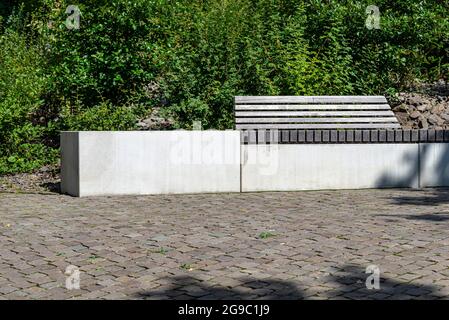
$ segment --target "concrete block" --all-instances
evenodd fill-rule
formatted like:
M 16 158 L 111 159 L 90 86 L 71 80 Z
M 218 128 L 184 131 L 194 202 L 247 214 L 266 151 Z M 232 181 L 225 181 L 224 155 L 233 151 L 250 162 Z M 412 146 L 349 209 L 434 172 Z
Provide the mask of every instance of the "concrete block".
M 381 142 L 387 142 L 387 135 L 385 130 L 379 130 L 378 141 Z
M 61 137 L 62 165 L 62 191 L 75 196 L 155 194 L 184 193 L 225 192 L 240 192 L 240 131 L 148 131 L 144 132 L 132 131 L 130 132 L 62 132 Z
M 312 130 L 307 130 L 306 133 L 306 142 L 313 142 L 314 140 L 314 131 Z
M 297 143 L 298 141 L 298 130 L 290 130 L 290 143 Z
M 256 144 L 257 142 L 257 130 L 249 130 L 247 131 L 248 133 L 248 143 L 251 144 Z
M 403 131 L 401 130 L 396 130 L 394 131 L 395 133 L 395 137 L 394 141 L 398 143 L 404 142 L 403 141 Z
M 430 130 L 429 129 L 427 133 L 428 137 L 427 135 L 428 142 L 435 142 L 436 138 L 436 135 L 435 130 L 431 129 Z
M 378 142 L 379 138 L 379 130 L 371 130 L 371 142 Z
M 79 146 L 79 132 L 63 132 L 60 137 L 61 153 L 61 192 L 69 194 L 75 196 L 80 196 L 80 179 L 79 175 L 80 171 Z
M 298 135 L 297 133 L 298 141 L 299 143 L 303 143 L 306 142 L 306 131 L 302 130 L 298 130 Z
M 284 130 L 282 131 L 281 132 L 281 141 L 282 143 L 286 143 L 290 142 L 290 138 L 289 131 L 285 130 Z
M 328 130 L 323 130 L 322 133 L 322 142 L 326 143 L 330 141 L 330 131 Z
M 403 142 L 411 142 L 411 130 L 402 130 L 402 136 Z
M 387 130 L 387 142 L 394 142 L 395 140 L 395 131 L 393 130 Z
M 354 142 L 354 130 L 346 130 L 346 141 L 347 143 L 351 143 Z
M 428 142 L 428 130 L 419 130 L 419 142 Z
M 270 149 L 262 145 L 248 145 L 242 146 L 249 158 L 261 160 L 258 162 L 246 162 L 242 164 L 242 191 L 280 191 L 334 189 L 380 188 L 389 187 L 418 187 L 418 144 L 314 144 L 280 145 Z
M 338 142 L 338 131 L 336 130 L 331 130 L 330 133 L 330 142 Z
M 420 187 L 449 187 L 449 143 L 419 143 L 420 163 Z
M 370 142 L 371 137 L 370 136 L 370 130 L 363 130 L 362 135 L 362 141 L 365 142 Z
M 322 141 L 322 131 L 320 130 L 314 130 L 314 142 L 317 143 L 321 143 Z
M 266 130 L 262 129 L 259 129 L 257 132 L 257 143 L 263 144 L 268 142 L 267 141 Z

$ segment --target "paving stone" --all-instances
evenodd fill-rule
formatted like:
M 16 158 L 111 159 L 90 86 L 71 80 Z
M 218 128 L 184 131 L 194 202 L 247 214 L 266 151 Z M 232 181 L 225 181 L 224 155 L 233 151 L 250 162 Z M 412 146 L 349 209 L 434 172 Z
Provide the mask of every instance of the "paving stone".
M 18 194 L 0 194 L 0 210 L 3 219 L 21 227 L 0 231 L 0 299 L 274 299 L 449 299 L 449 220 L 445 218 L 445 212 L 449 212 L 449 191 L 444 189 L 395 190 L 357 190 L 191 195 L 176 195 L 74 198 L 60 195 Z M 366 267 L 371 264 L 377 264 L 381 271 L 381 290 L 365 289 Z M 80 267 L 80 290 L 67 290 L 65 270 L 71 264 Z M 257 236 L 263 232 L 272 232 L 274 236 L 262 239 Z M 341 138 L 330 135 L 329 141 Z

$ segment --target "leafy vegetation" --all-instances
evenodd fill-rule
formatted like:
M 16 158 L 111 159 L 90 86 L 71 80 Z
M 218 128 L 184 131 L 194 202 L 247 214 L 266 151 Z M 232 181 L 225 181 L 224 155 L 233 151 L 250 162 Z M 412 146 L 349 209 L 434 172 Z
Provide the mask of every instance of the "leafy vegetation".
M 81 16 L 79 29 L 68 29 L 66 25 L 68 0 L 7 0 L 0 3 L 0 174 L 30 171 L 57 160 L 59 130 L 135 130 L 137 120 L 148 116 L 154 108 L 159 108 L 161 114 L 173 117 L 178 128 L 191 128 L 193 121 L 202 121 L 203 128 L 225 129 L 233 126 L 233 95 L 271 95 L 392 94 L 418 81 L 432 81 L 443 78 L 447 80 L 449 72 L 449 5 L 448 1 L 426 0 L 375 1 L 381 13 L 380 29 L 369 29 L 365 26 L 367 1 L 277 0 L 78 0 Z
M 273 236 L 277 235 L 269 231 L 263 231 L 265 232 L 261 232 L 258 237 L 260 239 L 266 239 L 271 237 L 275 237 Z

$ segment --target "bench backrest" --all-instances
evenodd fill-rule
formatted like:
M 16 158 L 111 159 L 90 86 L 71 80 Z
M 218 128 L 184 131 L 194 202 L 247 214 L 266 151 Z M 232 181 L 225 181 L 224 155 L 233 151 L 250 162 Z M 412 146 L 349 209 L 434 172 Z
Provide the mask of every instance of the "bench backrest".
M 235 129 L 250 129 L 399 129 L 400 125 L 384 96 L 235 96 Z

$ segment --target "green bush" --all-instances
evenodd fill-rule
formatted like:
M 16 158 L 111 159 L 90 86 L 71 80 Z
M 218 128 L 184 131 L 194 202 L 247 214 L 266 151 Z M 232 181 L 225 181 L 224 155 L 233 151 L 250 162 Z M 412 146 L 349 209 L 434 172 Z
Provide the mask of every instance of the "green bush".
M 390 94 L 402 90 L 417 81 L 434 81 L 442 78 L 447 80 L 449 73 L 449 5 L 448 1 L 428 0 L 377 1 L 381 16 L 381 28 L 369 30 L 365 25 L 367 7 L 371 1 L 278 0 L 78 0 L 82 12 L 80 30 L 69 30 L 65 25 L 68 0 L 7 0 L 0 5 L 0 173 L 28 171 L 56 160 L 60 130 L 135 130 L 137 120 L 150 114 L 153 108 L 160 108 L 160 114 L 175 118 L 177 128 L 191 128 L 194 121 L 201 121 L 203 128 L 227 129 L 233 127 L 233 96 L 238 95 L 295 95 Z
M 85 130 L 100 131 L 123 130 L 129 130 L 135 128 L 136 122 L 136 116 L 135 112 L 138 107 L 116 107 L 109 102 L 105 102 L 97 106 L 92 107 L 83 112 L 73 112 L 72 108 L 65 108 L 62 112 L 62 117 L 64 118 L 65 124 L 71 130 Z
M 38 44 L 27 41 L 18 14 L 17 19 L 11 22 L 11 27 L 7 28 L 0 36 L 0 154 L 0 174 L 34 170 L 45 164 L 55 161 L 56 157 L 55 150 L 43 144 L 48 133 L 48 124 L 41 123 L 37 112 L 43 104 L 42 95 L 47 84 L 48 79 L 43 69 L 43 58 Z

